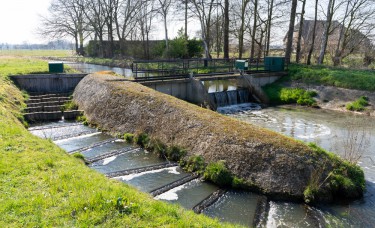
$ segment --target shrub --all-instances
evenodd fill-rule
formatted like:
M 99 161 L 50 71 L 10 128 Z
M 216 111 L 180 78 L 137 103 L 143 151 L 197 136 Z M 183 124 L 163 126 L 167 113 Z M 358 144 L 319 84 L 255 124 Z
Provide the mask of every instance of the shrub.
M 315 91 L 309 91 L 299 88 L 286 88 L 274 83 L 275 84 L 268 85 L 264 87 L 264 90 L 270 100 L 271 103 L 276 105 L 281 104 L 292 104 L 296 103 L 300 105 L 312 106 L 316 106 L 316 101 L 312 98 L 318 95 Z
M 134 142 L 138 145 L 144 148 L 148 145 L 150 140 L 149 136 L 145 133 L 141 133 L 137 134 L 134 138 Z
M 168 158 L 173 161 L 178 161 L 187 154 L 186 150 L 178 146 L 174 145 L 172 146 L 167 148 L 166 153 Z
M 224 161 L 217 161 L 219 162 L 211 163 L 206 167 L 204 174 L 204 179 L 209 180 L 216 184 L 220 186 L 231 186 L 232 182 L 233 179 L 231 174 L 224 164 Z
M 74 156 L 72 157 L 74 157 L 83 161 L 85 161 L 85 160 L 84 156 L 80 153 L 76 153 L 72 155 Z
M 160 158 L 166 158 L 167 156 L 167 152 L 166 154 L 167 148 L 167 146 L 158 139 L 151 139 L 148 145 L 148 149 L 149 149 L 154 152 L 158 154 Z
M 368 106 L 369 102 L 368 104 L 368 98 L 364 96 L 361 96 L 360 98 L 353 102 L 346 105 L 346 109 L 350 111 L 363 111 L 365 110 L 365 106 Z
M 77 119 L 78 122 L 82 122 L 83 124 L 87 126 L 89 123 L 86 116 L 82 115 L 83 116 L 78 116 Z
M 125 133 L 123 136 L 124 140 L 128 143 L 130 143 L 130 144 L 134 142 L 134 134 L 129 133 Z
M 62 107 L 61 110 L 61 111 L 76 110 L 78 109 L 78 106 L 74 101 L 70 100 L 66 102 L 65 102 Z
M 189 172 L 196 172 L 200 174 L 204 172 L 205 166 L 204 158 L 203 157 L 199 155 L 195 155 L 195 156 L 190 157 L 186 164 L 186 170 Z

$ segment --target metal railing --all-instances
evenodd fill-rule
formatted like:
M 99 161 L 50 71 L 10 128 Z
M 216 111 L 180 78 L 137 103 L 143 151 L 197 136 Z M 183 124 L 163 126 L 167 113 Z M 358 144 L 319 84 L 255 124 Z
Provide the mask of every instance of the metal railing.
M 231 58 L 229 59 L 190 59 L 168 60 L 138 60 L 133 62 L 132 66 L 133 76 L 136 81 L 162 80 L 175 79 L 180 79 L 189 78 L 190 74 L 192 74 L 196 77 L 203 76 L 207 77 L 215 75 L 232 74 L 240 71 L 235 69 L 235 62 L 239 59 Z M 241 59 L 248 61 L 248 69 L 244 73 L 256 73 L 269 72 L 270 70 L 265 66 L 263 58 L 257 58 L 253 59 Z

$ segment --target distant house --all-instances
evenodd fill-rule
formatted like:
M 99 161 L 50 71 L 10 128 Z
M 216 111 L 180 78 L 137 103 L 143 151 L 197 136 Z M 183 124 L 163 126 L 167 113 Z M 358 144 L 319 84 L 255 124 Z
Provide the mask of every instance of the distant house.
M 348 42 L 346 51 L 350 52 L 361 53 L 365 52 L 367 47 L 371 46 L 371 41 L 363 34 L 359 30 L 350 31 L 350 35 L 347 40 Z M 314 20 L 304 20 L 302 31 L 301 44 L 301 50 L 302 54 L 307 54 L 311 46 L 313 36 Z M 340 35 L 340 31 L 345 32 L 345 28 L 341 29 L 343 25 L 337 21 L 333 21 L 330 27 L 329 36 L 327 46 L 327 52 L 333 54 L 337 48 L 338 42 Z M 320 51 L 322 43 L 322 38 L 324 33 L 326 21 L 324 20 L 318 20 L 316 25 L 315 40 L 314 48 L 315 52 Z M 293 46 L 292 44 L 293 51 L 296 51 L 298 37 L 300 24 L 298 23 L 295 27 L 293 35 Z M 284 47 L 286 46 L 287 38 L 287 34 L 284 38 Z M 343 39 L 340 41 L 343 42 Z

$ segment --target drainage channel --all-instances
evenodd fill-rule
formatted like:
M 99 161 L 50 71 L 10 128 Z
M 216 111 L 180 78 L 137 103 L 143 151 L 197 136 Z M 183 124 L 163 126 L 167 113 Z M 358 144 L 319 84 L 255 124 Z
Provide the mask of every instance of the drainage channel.
M 38 127 L 37 125 L 30 129 L 30 132 L 44 139 L 49 132 L 49 138 L 57 139 L 55 143 L 65 150 L 70 154 L 78 153 L 82 154 L 89 167 L 102 173 L 108 177 L 121 181 L 134 186 L 140 190 L 151 194 L 155 199 L 178 204 L 197 213 L 202 213 L 212 217 L 216 217 L 223 221 L 236 223 L 248 226 L 261 226 L 266 223 L 264 220 L 267 216 L 267 206 L 263 206 L 258 201 L 258 195 L 251 193 L 244 192 L 238 193 L 221 189 L 215 185 L 204 181 L 197 176 L 185 172 L 175 163 L 167 162 L 154 153 L 150 153 L 141 148 L 137 148 L 128 144 L 124 141 L 112 137 L 103 133 L 77 123 L 61 124 L 53 125 L 57 122 L 51 124 Z

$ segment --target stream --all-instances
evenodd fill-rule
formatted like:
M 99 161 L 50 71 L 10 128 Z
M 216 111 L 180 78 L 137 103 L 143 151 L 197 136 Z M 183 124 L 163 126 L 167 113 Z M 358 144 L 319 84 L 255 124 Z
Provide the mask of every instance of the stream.
M 249 103 L 221 107 L 217 110 L 222 114 L 269 129 L 305 142 L 312 142 L 325 149 L 343 156 L 346 148 L 352 147 L 356 150 L 360 150 L 362 155 L 358 163 L 363 169 L 365 173 L 367 191 L 362 199 L 350 203 L 342 202 L 332 205 L 318 205 L 313 207 L 303 204 L 278 201 L 268 201 L 263 220 L 256 225 L 263 227 L 375 227 L 375 119 L 369 117 L 315 109 L 303 109 L 290 106 L 288 107 L 260 109 L 258 105 Z M 164 160 L 140 148 L 133 150 L 132 146 L 120 140 L 108 141 L 111 137 L 95 130 L 82 125 L 61 121 L 57 123 L 44 124 L 30 129 L 32 133 L 41 137 L 54 139 L 56 144 L 69 152 L 79 151 L 88 159 L 92 159 L 110 152 L 120 151 L 115 155 L 93 162 L 90 167 L 104 174 L 108 174 L 124 170 L 163 164 Z M 205 214 L 223 221 L 235 223 L 247 226 L 253 226 L 258 203 L 262 196 L 254 193 L 242 191 L 227 191 L 213 204 L 201 212 Z M 172 182 L 186 178 L 189 174 L 175 166 L 171 167 L 112 177 L 118 180 L 134 186 L 144 192 L 150 192 Z M 171 189 L 155 197 L 155 199 L 178 204 L 190 210 L 200 202 L 218 189 L 218 187 L 199 179 L 195 179 Z M 87 73 L 106 70 L 113 71 L 126 77 L 132 77 L 131 69 L 116 68 L 90 64 L 74 63 L 72 67 Z M 236 86 L 228 85 L 221 86 L 208 81 L 205 85 L 210 92 L 216 92 L 236 90 Z M 89 146 L 101 141 L 102 145 L 91 147 Z M 120 154 L 121 150 L 127 151 Z

